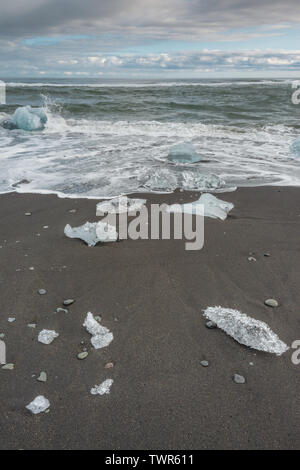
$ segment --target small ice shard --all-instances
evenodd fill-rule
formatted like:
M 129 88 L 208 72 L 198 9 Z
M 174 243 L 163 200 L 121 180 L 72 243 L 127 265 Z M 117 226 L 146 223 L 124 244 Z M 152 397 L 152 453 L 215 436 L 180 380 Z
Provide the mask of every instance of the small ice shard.
M 299 137 L 291 144 L 290 149 L 291 153 L 296 157 L 300 157 L 300 137 Z
M 13 115 L 11 120 L 14 125 L 19 129 L 27 131 L 32 131 L 43 130 L 47 121 L 47 116 L 45 112 L 42 108 L 31 108 L 31 106 L 26 106 L 24 107 L 17 108 Z
M 100 323 L 96 321 L 92 313 L 88 312 L 85 320 L 83 324 L 87 331 L 92 335 L 91 342 L 95 349 L 99 349 L 105 347 L 109 345 L 113 339 L 113 335 L 108 328 L 104 327 Z
M 112 242 L 117 241 L 118 237 L 118 233 L 115 227 L 107 223 L 101 221 L 92 223 L 88 222 L 81 226 L 72 228 L 68 223 L 65 227 L 64 233 L 67 237 L 72 238 L 78 238 L 84 241 L 87 245 L 91 247 L 95 245 L 100 242 Z
M 108 379 L 99 385 L 95 385 L 90 391 L 91 394 L 93 395 L 97 395 L 97 394 L 101 395 L 108 394 L 110 393 L 110 389 L 113 383 L 113 381 L 112 379 Z
M 52 343 L 55 338 L 59 336 L 60 335 L 53 330 L 51 330 L 44 329 L 39 333 L 38 337 L 38 341 L 44 344 L 48 345 Z
M 183 143 L 175 145 L 169 149 L 168 159 L 173 161 L 177 161 L 181 163 L 195 163 L 200 161 L 201 160 L 201 156 L 196 152 L 194 147 L 192 144 L 188 143 Z
M 146 199 L 132 199 L 125 196 L 119 196 L 121 197 L 114 198 L 110 200 L 101 202 L 97 204 L 96 215 L 101 216 L 108 213 L 117 214 L 135 212 L 141 209 L 146 203 Z
M 275 355 L 280 355 L 287 351 L 290 348 L 283 342 L 279 338 L 269 327 L 266 323 L 252 318 L 247 315 L 242 313 L 237 310 L 219 307 L 208 307 L 204 312 L 204 316 L 211 321 L 212 321 L 221 329 L 238 342 L 249 347 L 257 350 L 277 354 Z
M 214 218 L 218 218 L 225 221 L 230 210 L 235 206 L 231 203 L 220 200 L 211 194 L 205 193 L 198 200 L 191 203 L 183 204 L 175 204 L 168 207 L 168 212 L 172 212 L 177 213 L 179 212 L 197 215 L 203 215 L 203 209 L 204 211 L 204 216 Z
M 37 396 L 30 404 L 25 407 L 34 414 L 38 414 L 42 412 L 44 412 L 50 407 L 50 403 L 49 400 L 44 397 L 45 396 L 39 395 L 41 396 Z

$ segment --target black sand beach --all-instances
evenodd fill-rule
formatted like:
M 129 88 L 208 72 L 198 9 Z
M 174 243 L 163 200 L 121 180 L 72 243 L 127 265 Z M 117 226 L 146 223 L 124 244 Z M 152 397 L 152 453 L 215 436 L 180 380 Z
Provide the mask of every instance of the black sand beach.
M 8 362 L 16 364 L 14 370 L 0 370 L 0 449 L 298 449 L 300 429 L 300 367 L 291 362 L 292 349 L 280 357 L 255 351 L 242 346 L 218 329 L 208 330 L 202 312 L 206 307 L 218 305 L 237 309 L 267 323 L 287 345 L 300 338 L 300 236 L 299 188 L 246 188 L 217 196 L 236 205 L 227 221 L 205 219 L 205 247 L 200 251 L 184 251 L 184 241 L 125 241 L 88 248 L 82 241 L 65 238 L 63 230 L 67 222 L 76 227 L 84 222 L 98 220 L 95 214 L 96 200 L 59 199 L 55 196 L 9 194 L 0 196 L 0 300 L 0 332 L 5 333 Z M 102 324 L 113 332 L 114 340 L 106 349 L 94 350 L 90 343 L 90 335 L 81 327 L 88 310 L 102 317 Z M 51 401 L 50 413 L 34 416 L 24 407 L 38 395 L 44 395 Z M 182 199 L 191 201 L 191 193 L 178 193 L 170 195 L 148 196 L 148 202 L 178 202 Z M 60 335 L 49 347 L 37 342 L 37 335 L 42 328 L 55 329 Z M 91 396 L 90 388 L 108 378 L 114 379 L 110 395 Z M 68 297 L 76 300 L 67 313 L 54 313 Z M 267 308 L 263 301 L 274 297 L 281 303 L 277 309 Z M 82 349 L 82 340 L 90 353 L 82 362 L 75 357 Z M 231 378 L 235 372 L 245 376 L 246 384 L 236 385 Z M 49 375 L 46 384 L 35 380 L 41 370 Z M 41 296 L 36 292 L 44 287 L 48 294 Z M 205 368 L 199 362 L 205 358 L 210 366 Z M 104 369 L 107 362 L 114 362 L 114 368 Z M 28 328 L 27 323 L 37 323 L 36 329 Z M 8 323 L 8 317 L 16 317 L 15 323 Z M 258 261 L 247 261 L 253 255 Z M 29 218 L 23 214 L 33 212 Z

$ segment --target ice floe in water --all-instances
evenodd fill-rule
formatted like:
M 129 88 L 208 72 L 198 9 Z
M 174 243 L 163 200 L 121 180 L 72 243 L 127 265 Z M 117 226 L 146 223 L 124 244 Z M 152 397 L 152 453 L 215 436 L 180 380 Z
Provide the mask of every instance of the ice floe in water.
M 108 394 L 110 393 L 110 389 L 113 383 L 113 381 L 112 379 L 108 379 L 99 385 L 95 385 L 90 391 L 91 394 L 93 395 L 97 395 L 97 394 L 101 395 Z
M 50 407 L 50 403 L 49 400 L 44 397 L 45 396 L 39 395 L 41 396 L 37 396 L 30 404 L 25 407 L 34 414 L 38 414 L 42 412 L 44 412 Z
M 283 342 L 279 338 L 270 328 L 266 323 L 252 318 L 247 315 L 242 313 L 237 310 L 217 306 L 215 307 L 208 307 L 204 312 L 205 317 L 216 324 L 221 329 L 241 344 L 257 350 L 281 355 L 290 348 Z
M 146 199 L 132 199 L 125 196 L 119 196 L 121 197 L 114 198 L 110 200 L 101 202 L 97 204 L 96 215 L 101 216 L 107 213 L 112 213 L 119 214 L 126 213 L 135 212 L 141 209 L 146 203 Z
M 234 208 L 234 204 L 224 201 L 220 200 L 211 194 L 205 193 L 207 194 L 202 194 L 198 200 L 191 203 L 170 205 L 167 210 L 172 213 L 186 213 L 196 215 L 203 215 L 203 209 L 204 211 L 204 216 L 225 220 L 230 210 Z
M 196 152 L 194 147 L 192 144 L 188 143 L 183 143 L 175 145 L 169 149 L 168 159 L 172 161 L 176 161 L 182 163 L 195 163 L 200 161 L 201 160 L 201 156 Z
M 78 238 L 84 241 L 90 247 L 95 245 L 100 242 L 113 242 L 117 241 L 118 237 L 118 233 L 115 227 L 105 222 L 100 221 L 92 223 L 88 222 L 81 226 L 72 228 L 68 223 L 64 229 L 64 233 L 67 237 L 72 238 Z
M 103 326 L 96 320 L 91 312 L 88 312 L 85 320 L 83 324 L 87 331 L 92 335 L 91 342 L 95 349 L 99 349 L 105 347 L 109 345 L 113 339 L 113 335 L 108 328 Z
M 52 343 L 56 337 L 57 338 L 60 335 L 53 330 L 50 330 L 44 329 L 39 333 L 38 337 L 38 341 L 42 343 L 47 345 Z
M 291 144 L 290 149 L 291 153 L 296 157 L 300 157 L 300 137 L 299 137 Z
M 226 184 L 223 179 L 214 174 L 203 174 L 203 172 L 198 169 L 186 169 L 186 167 L 180 171 L 174 171 L 171 169 L 162 168 L 153 170 L 139 177 L 139 180 L 142 186 L 148 190 L 158 192 L 173 191 L 178 188 L 186 190 L 215 191 L 225 190 Z
M 9 129 L 8 122 L 11 122 L 11 128 L 15 128 L 22 129 L 28 131 L 32 131 L 43 130 L 47 121 L 47 116 L 43 108 L 33 108 L 30 106 L 23 107 L 17 108 L 12 117 L 10 121 L 6 122 L 5 127 Z

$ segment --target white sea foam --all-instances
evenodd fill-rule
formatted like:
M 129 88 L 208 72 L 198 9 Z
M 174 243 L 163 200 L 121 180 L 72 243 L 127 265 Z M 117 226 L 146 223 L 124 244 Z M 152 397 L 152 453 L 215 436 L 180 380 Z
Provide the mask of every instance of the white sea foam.
M 290 144 L 298 137 L 293 128 L 283 125 L 272 125 L 257 127 L 236 127 L 231 125 L 207 124 L 199 122 L 144 121 L 69 119 L 65 119 L 55 108 L 46 106 L 47 122 L 43 131 L 31 132 L 16 130 L 0 129 L 1 170 L 0 185 L 0 193 L 12 191 L 49 194 L 55 193 L 62 197 L 107 198 L 135 192 L 153 191 L 166 192 L 179 188 L 187 190 L 225 190 L 233 186 L 283 185 L 300 186 L 300 169 L 298 161 L 290 157 Z M 169 161 L 167 156 L 171 146 L 189 141 L 203 158 L 201 162 L 192 164 Z M 212 180 L 212 175 L 215 175 L 215 185 L 208 187 L 207 182 Z

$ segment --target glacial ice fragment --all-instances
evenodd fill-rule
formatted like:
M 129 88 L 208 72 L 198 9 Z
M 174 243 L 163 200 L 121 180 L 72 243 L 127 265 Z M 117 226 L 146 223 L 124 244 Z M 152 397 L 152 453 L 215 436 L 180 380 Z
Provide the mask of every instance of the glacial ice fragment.
M 38 341 L 44 344 L 48 345 L 52 343 L 55 338 L 59 336 L 60 335 L 53 330 L 51 330 L 44 329 L 39 333 L 38 337 Z
M 168 157 L 169 160 L 176 161 L 182 163 L 195 163 L 200 161 L 201 160 L 201 156 L 196 152 L 194 147 L 192 144 L 188 143 L 182 143 L 180 144 L 174 145 L 174 146 L 170 148 L 169 152 Z
M 39 395 L 41 396 L 37 396 L 30 404 L 25 407 L 34 414 L 38 414 L 42 412 L 44 412 L 50 407 L 50 403 L 49 400 L 44 397 L 45 396 Z
M 30 131 L 43 130 L 47 121 L 47 116 L 45 112 L 42 108 L 31 108 L 31 106 L 26 106 L 24 107 L 17 108 L 12 117 L 11 121 L 18 129 L 22 129 L 26 131 Z
M 279 338 L 269 327 L 266 323 L 252 318 L 247 315 L 242 313 L 237 310 L 217 306 L 215 307 L 208 307 L 204 312 L 205 317 L 216 324 L 221 329 L 241 344 L 257 350 L 277 354 L 275 355 L 280 355 L 287 351 L 290 348 L 283 342 Z
M 115 227 L 107 223 L 101 221 L 92 223 L 88 222 L 81 226 L 72 228 L 68 223 L 65 227 L 64 233 L 67 237 L 72 238 L 78 238 L 82 240 L 89 246 L 94 246 L 100 242 L 112 242 L 117 241 L 118 237 L 118 233 Z
M 109 345 L 113 339 L 113 335 L 108 328 L 104 327 L 100 323 L 96 321 L 92 313 L 88 312 L 85 320 L 83 324 L 87 331 L 92 335 L 91 342 L 95 349 L 99 349 L 105 347 Z
M 110 393 L 110 389 L 113 383 L 113 381 L 112 379 L 108 379 L 99 385 L 95 385 L 90 391 L 91 394 L 93 395 L 97 395 L 97 394 L 101 395 L 108 394 Z
M 225 201 L 220 200 L 211 194 L 206 193 L 201 195 L 199 199 L 191 203 L 183 204 L 179 205 L 179 204 L 170 205 L 168 208 L 168 212 L 179 213 L 179 212 L 197 215 L 203 215 L 203 207 L 204 209 L 204 216 L 214 218 L 218 218 L 222 220 L 226 219 L 229 212 L 234 206 L 233 204 Z
M 203 191 L 212 190 L 217 190 L 225 187 L 225 181 L 221 179 L 221 178 L 214 174 L 210 174 L 204 175 L 197 172 L 188 171 L 184 171 L 181 175 L 180 188 L 187 190 L 199 190 Z
M 5 129 L 12 130 L 17 129 L 17 127 L 15 123 L 10 119 L 6 119 L 1 122 L 1 126 Z
M 291 144 L 290 149 L 291 153 L 296 157 L 300 157 L 300 137 L 299 137 Z
M 135 212 L 141 209 L 146 203 L 146 199 L 132 199 L 125 196 L 119 196 L 121 197 L 114 198 L 110 200 L 101 202 L 97 204 L 96 215 L 101 216 L 107 213 L 112 214 L 119 214 L 126 213 Z

